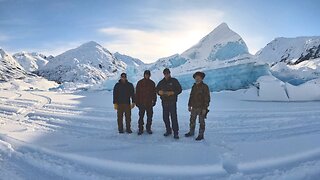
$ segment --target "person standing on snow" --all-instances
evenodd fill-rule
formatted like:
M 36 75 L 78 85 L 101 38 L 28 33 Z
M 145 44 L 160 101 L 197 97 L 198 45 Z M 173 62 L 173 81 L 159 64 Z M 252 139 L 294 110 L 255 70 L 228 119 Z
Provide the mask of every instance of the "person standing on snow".
M 198 137 L 195 139 L 198 141 L 204 139 L 205 123 L 205 119 L 209 111 L 208 109 L 210 101 L 210 93 L 208 85 L 206 85 L 203 81 L 205 74 L 202 72 L 197 72 L 192 76 L 195 80 L 195 82 L 192 88 L 189 99 L 188 105 L 188 109 L 191 113 L 190 118 L 190 131 L 184 135 L 188 137 L 194 136 L 194 134 L 196 123 L 197 116 L 199 116 L 199 120 L 200 124 L 199 133 Z
M 124 133 L 123 124 L 123 113 L 125 116 L 126 128 L 126 132 L 130 134 L 131 132 L 132 134 L 131 125 L 131 109 L 135 107 L 135 100 L 134 87 L 132 83 L 128 82 L 126 73 L 121 73 L 121 78 L 118 83 L 115 84 L 113 91 L 113 99 L 114 109 L 117 110 L 117 114 L 118 130 L 120 134 Z M 130 100 L 131 98 L 132 102 L 131 104 Z
M 148 134 L 152 134 L 151 126 L 152 124 L 153 111 L 153 107 L 155 106 L 157 98 L 156 91 L 155 82 L 150 79 L 151 75 L 150 71 L 146 70 L 144 73 L 144 78 L 139 81 L 138 82 L 136 88 L 136 105 L 139 109 L 139 115 L 138 126 L 139 128 L 138 135 L 142 135 L 144 130 L 144 121 L 143 119 L 146 111 L 147 116 L 147 120 L 146 129 Z
M 160 97 L 162 101 L 163 113 L 163 120 L 165 124 L 166 129 L 166 133 L 164 133 L 164 136 L 168 136 L 172 134 L 172 130 L 173 130 L 175 139 L 179 139 L 179 128 L 177 116 L 177 104 L 176 104 L 178 96 L 182 91 L 181 85 L 177 79 L 171 77 L 171 73 L 169 69 L 167 68 L 163 70 L 164 77 L 158 84 L 156 88 L 157 92 Z M 171 129 L 169 117 L 171 115 L 172 129 Z

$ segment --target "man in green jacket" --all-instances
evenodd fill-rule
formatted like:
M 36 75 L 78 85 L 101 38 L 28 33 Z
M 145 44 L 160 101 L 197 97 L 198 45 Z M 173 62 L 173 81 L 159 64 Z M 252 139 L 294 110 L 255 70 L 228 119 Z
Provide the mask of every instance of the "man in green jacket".
M 210 93 L 208 85 L 206 85 L 203 81 L 205 74 L 202 72 L 197 72 L 192 76 L 195 80 L 195 82 L 192 88 L 189 99 L 188 105 L 188 109 L 191 113 L 190 120 L 190 131 L 184 135 L 188 137 L 194 136 L 194 134 L 196 123 L 197 116 L 199 116 L 199 120 L 200 124 L 199 133 L 198 137 L 195 139 L 198 141 L 204 139 L 205 123 L 205 119 L 207 115 L 210 101 Z

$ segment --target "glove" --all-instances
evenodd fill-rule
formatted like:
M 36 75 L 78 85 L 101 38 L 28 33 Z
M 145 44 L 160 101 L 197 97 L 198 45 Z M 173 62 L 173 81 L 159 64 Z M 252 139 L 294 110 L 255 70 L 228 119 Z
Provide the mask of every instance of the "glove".
M 191 113 L 192 108 L 190 105 L 188 108 L 189 113 L 190 111 Z
M 173 96 L 174 95 L 174 91 L 168 91 L 166 94 L 169 96 Z
M 205 115 L 207 113 L 207 109 L 203 109 L 201 113 L 203 114 L 201 115 Z
M 164 91 L 160 90 L 159 93 L 160 96 L 163 96 L 164 95 Z
M 118 104 L 114 104 L 114 109 L 117 110 L 118 110 Z
M 135 103 L 132 103 L 131 105 L 131 109 L 133 109 L 135 107 Z

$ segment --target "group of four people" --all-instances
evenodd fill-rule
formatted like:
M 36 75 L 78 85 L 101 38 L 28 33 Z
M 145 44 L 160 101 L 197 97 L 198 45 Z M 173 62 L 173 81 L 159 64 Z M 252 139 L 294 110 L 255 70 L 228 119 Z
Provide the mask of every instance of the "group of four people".
M 163 136 L 168 136 L 172 134 L 172 130 L 175 139 L 179 139 L 179 127 L 177 115 L 177 104 L 178 96 L 182 91 L 181 85 L 177 79 L 172 77 L 170 70 L 167 68 L 163 70 L 164 77 L 157 85 L 150 79 L 151 75 L 150 71 L 146 70 L 144 73 L 144 78 L 137 82 L 136 92 L 132 83 L 128 82 L 126 73 L 122 73 L 119 82 L 114 86 L 113 95 L 113 102 L 115 110 L 117 110 L 117 115 L 118 129 L 119 133 L 124 133 L 123 120 L 123 115 L 125 115 L 126 129 L 126 133 L 132 133 L 131 126 L 131 109 L 136 106 L 139 108 L 138 135 L 142 135 L 144 131 L 144 121 L 143 119 L 146 113 L 147 117 L 146 130 L 148 134 L 153 134 L 151 129 L 153 114 L 153 108 L 156 104 L 157 100 L 157 93 L 160 97 L 162 102 L 163 114 L 163 120 L 165 124 L 166 131 Z M 196 140 L 200 140 L 204 139 L 205 123 L 205 119 L 209 111 L 208 109 L 210 101 L 210 92 L 208 86 L 203 81 L 205 74 L 202 72 L 196 72 L 193 76 L 195 82 L 191 91 L 188 103 L 188 109 L 191 113 L 190 118 L 190 128 L 189 132 L 185 134 L 186 137 L 190 137 L 194 136 L 197 116 L 199 119 L 200 125 L 199 134 Z

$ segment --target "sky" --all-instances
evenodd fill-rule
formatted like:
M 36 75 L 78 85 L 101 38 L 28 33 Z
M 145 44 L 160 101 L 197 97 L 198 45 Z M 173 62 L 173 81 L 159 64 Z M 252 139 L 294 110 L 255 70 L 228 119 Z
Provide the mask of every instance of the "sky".
M 113 52 L 118 52 L 138 58 L 145 62 L 150 63 L 160 58 L 183 52 L 198 42 L 203 37 L 209 33 L 220 24 L 224 22 L 228 24 L 230 28 L 239 34 L 247 44 L 250 53 L 254 54 L 272 40 L 277 37 L 320 36 L 319 10 L 320 0 L 186 0 L 63 0 L 0 0 L 0 47 L 9 52 L 14 53 L 22 51 L 43 53 L 47 55 L 57 55 L 89 41 L 95 41 Z

